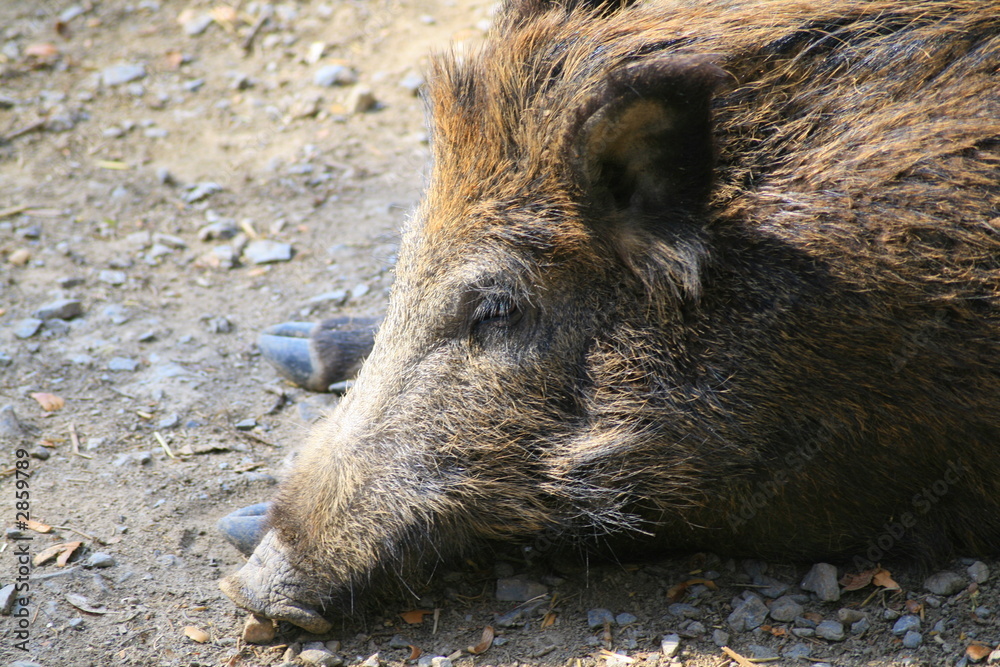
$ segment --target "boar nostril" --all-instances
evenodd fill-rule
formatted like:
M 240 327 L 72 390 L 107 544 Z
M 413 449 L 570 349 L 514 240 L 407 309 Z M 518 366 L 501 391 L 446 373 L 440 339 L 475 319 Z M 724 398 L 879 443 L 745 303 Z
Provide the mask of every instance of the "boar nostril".
M 271 503 L 258 503 L 235 511 L 217 521 L 217 528 L 229 542 L 235 546 L 242 554 L 249 556 L 260 542 L 267 530 L 268 524 L 266 515 Z

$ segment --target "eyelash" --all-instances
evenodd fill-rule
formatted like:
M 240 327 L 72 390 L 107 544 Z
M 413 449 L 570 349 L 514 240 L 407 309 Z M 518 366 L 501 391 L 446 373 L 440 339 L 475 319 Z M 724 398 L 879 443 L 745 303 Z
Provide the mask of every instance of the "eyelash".
M 522 313 L 512 299 L 505 297 L 498 298 L 494 297 L 486 297 L 478 307 L 474 317 L 475 326 L 492 325 L 509 327 L 517 323 L 520 319 Z

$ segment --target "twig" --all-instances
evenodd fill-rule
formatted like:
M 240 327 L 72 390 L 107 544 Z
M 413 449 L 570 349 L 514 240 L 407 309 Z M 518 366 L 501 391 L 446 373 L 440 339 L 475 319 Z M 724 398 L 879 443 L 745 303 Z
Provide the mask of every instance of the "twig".
M 278 448 L 279 446 L 255 434 L 249 432 L 236 430 L 236 433 L 241 436 L 248 439 L 252 440 L 273 448 Z
M 734 651 L 727 646 L 723 646 L 722 649 L 725 653 L 741 667 L 755 667 L 755 663 Z
M 20 213 L 31 208 L 31 205 L 21 205 L 12 207 L 6 209 L 0 210 L 0 219 L 12 216 Z
M 70 422 L 69 427 L 70 438 L 72 443 L 72 450 L 74 455 L 91 460 L 94 456 L 80 452 L 79 445 L 79 439 L 74 424 Z
M 17 138 L 30 133 L 36 130 L 43 128 L 46 122 L 46 119 L 39 119 L 6 134 L 1 136 L 0 137 L 0 143 L 7 143 Z
M 104 541 L 77 529 L 67 526 L 60 526 L 54 525 L 50 528 L 62 530 L 67 530 L 75 533 L 89 540 L 103 544 L 104 544 Z
M 253 42 L 261 28 L 267 21 L 269 17 L 267 12 L 262 11 L 261 15 L 255 22 L 241 44 L 241 47 L 244 52 L 249 52 Z
M 154 431 L 154 436 L 157 440 L 167 456 L 173 459 L 177 458 L 171 450 L 166 441 L 158 431 Z

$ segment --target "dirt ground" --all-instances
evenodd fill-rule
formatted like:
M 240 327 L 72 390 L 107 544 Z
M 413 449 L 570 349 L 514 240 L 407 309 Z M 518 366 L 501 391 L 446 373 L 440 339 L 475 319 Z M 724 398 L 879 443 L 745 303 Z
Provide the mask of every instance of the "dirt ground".
M 255 350 L 256 333 L 273 323 L 343 314 L 379 314 L 385 307 L 400 224 L 418 199 L 428 153 L 421 100 L 413 93 L 426 52 L 447 47 L 468 48 L 482 37 L 493 7 L 478 0 L 305 0 L 287 3 L 148 0 L 0 0 L 0 405 L 13 408 L 0 414 L 0 490 L 6 534 L 0 553 L 0 585 L 27 583 L 26 602 L 0 618 L 0 662 L 26 661 L 40 665 L 273 665 L 292 659 L 303 637 L 288 631 L 271 646 L 245 646 L 239 638 L 245 616 L 218 590 L 216 581 L 244 560 L 215 530 L 215 521 L 232 510 L 267 499 L 308 423 L 337 399 L 305 392 L 282 381 Z M 427 593 L 426 607 L 440 611 L 411 626 L 398 616 L 402 606 L 336 629 L 328 639 L 344 664 L 406 664 L 414 645 L 427 656 L 453 656 L 457 667 L 477 665 L 685 665 L 715 667 L 729 663 L 718 643 L 771 664 L 955 665 L 975 639 L 992 649 L 1000 640 L 1000 600 L 994 578 L 949 595 L 929 595 L 919 573 L 894 572 L 904 592 L 856 590 L 835 603 L 800 597 L 813 620 L 836 619 L 840 608 L 860 609 L 871 621 L 871 628 L 836 642 L 792 631 L 794 622 L 738 633 L 726 624 L 736 596 L 755 589 L 752 576 L 765 566 L 700 556 L 649 563 L 645 554 L 626 554 L 621 565 L 543 564 L 493 556 L 442 578 Z M 502 617 L 519 606 L 493 597 L 496 578 L 521 573 L 547 593 L 520 618 Z M 81 541 L 64 566 L 51 560 L 29 568 L 30 579 L 19 578 L 19 553 L 35 558 L 49 546 Z M 920 647 L 908 650 L 891 630 L 896 614 L 923 616 Z M 770 564 L 767 575 L 795 588 L 811 564 Z M 251 251 L 264 239 L 291 246 L 291 256 L 256 264 Z M 587 612 L 599 608 L 635 616 L 605 627 L 588 628 Z M 53 528 L 49 534 L 15 527 L 18 510 Z M 481 656 L 468 653 L 489 624 L 499 639 Z M 672 658 L 662 655 L 661 636 L 680 632 L 680 651 Z M 79 300 L 55 314 L 39 312 L 60 299 Z M 53 394 L 65 405 L 46 412 L 40 394 Z M 715 580 L 679 592 L 672 586 L 706 576 Z M 691 604 L 690 618 L 669 608 L 675 600 Z M 370 88 L 376 102 L 368 109 L 358 86 Z M 969 561 L 955 561 L 948 568 L 964 577 Z M 189 637 L 191 626 L 208 634 L 202 644 Z

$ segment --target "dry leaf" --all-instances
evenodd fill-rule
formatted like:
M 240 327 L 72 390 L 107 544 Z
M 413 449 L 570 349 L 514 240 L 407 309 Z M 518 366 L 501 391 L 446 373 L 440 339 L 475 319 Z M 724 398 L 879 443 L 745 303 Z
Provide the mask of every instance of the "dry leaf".
M 966 654 L 971 661 L 978 662 L 989 656 L 992 651 L 990 647 L 979 642 L 974 642 L 967 647 Z
M 877 586 L 883 587 L 889 590 L 901 590 L 900 586 L 891 577 L 891 573 L 887 570 L 883 568 L 879 568 L 874 572 L 872 581 Z
M 195 626 L 186 626 L 183 630 L 185 636 L 198 643 L 205 643 L 209 641 L 210 637 L 206 632 Z
M 166 66 L 168 70 L 178 70 L 184 61 L 184 56 L 182 52 L 173 50 L 168 52 L 165 54 Z
M 613 652 L 603 648 L 600 652 L 601 657 L 608 661 L 614 660 L 615 662 L 629 664 L 635 662 L 635 659 L 626 655 Z
M 788 635 L 788 631 L 783 627 L 778 626 L 778 627 L 764 624 L 760 626 L 761 630 L 769 633 L 776 637 L 783 637 Z
M 923 615 L 924 605 L 916 600 L 906 600 L 904 605 L 908 614 L 919 615 Z
M 102 605 L 94 605 L 84 596 L 76 594 L 67 594 L 66 599 L 71 605 L 85 612 L 95 614 L 105 614 L 109 611 Z
M 40 533 L 48 533 L 52 531 L 52 527 L 37 521 L 29 519 L 25 522 L 28 529 Z
M 58 557 L 57 563 L 60 567 L 64 566 L 73 553 L 83 544 L 79 541 L 53 545 L 36 554 L 32 562 L 37 566 L 45 563 L 54 558 Z
M 421 624 L 425 616 L 433 612 L 429 610 L 411 610 L 400 614 L 400 616 L 407 624 Z
M 407 645 L 411 649 L 411 653 L 408 659 L 409 661 L 413 661 L 418 659 L 422 655 L 422 651 L 419 647 L 412 645 Z
M 30 394 L 31 397 L 39 403 L 43 410 L 50 412 L 57 411 L 65 406 L 65 400 L 58 396 L 50 393 L 40 392 L 35 392 Z
M 541 629 L 545 629 L 553 625 L 556 621 L 557 615 L 554 611 L 548 611 L 544 616 L 541 622 L 540 627 Z
M 871 583 L 876 570 L 866 570 L 857 574 L 847 573 L 840 579 L 839 584 L 847 591 L 858 590 L 867 586 Z
M 667 597 L 674 602 L 678 601 L 685 595 L 688 588 L 699 584 L 704 585 L 711 590 L 717 590 L 717 586 L 714 581 L 702 578 L 696 578 L 685 581 L 670 588 L 667 593 Z
M 481 640 L 477 645 L 468 647 L 467 651 L 475 656 L 483 653 L 491 647 L 494 637 L 494 630 L 492 626 L 486 626 L 483 631 Z

